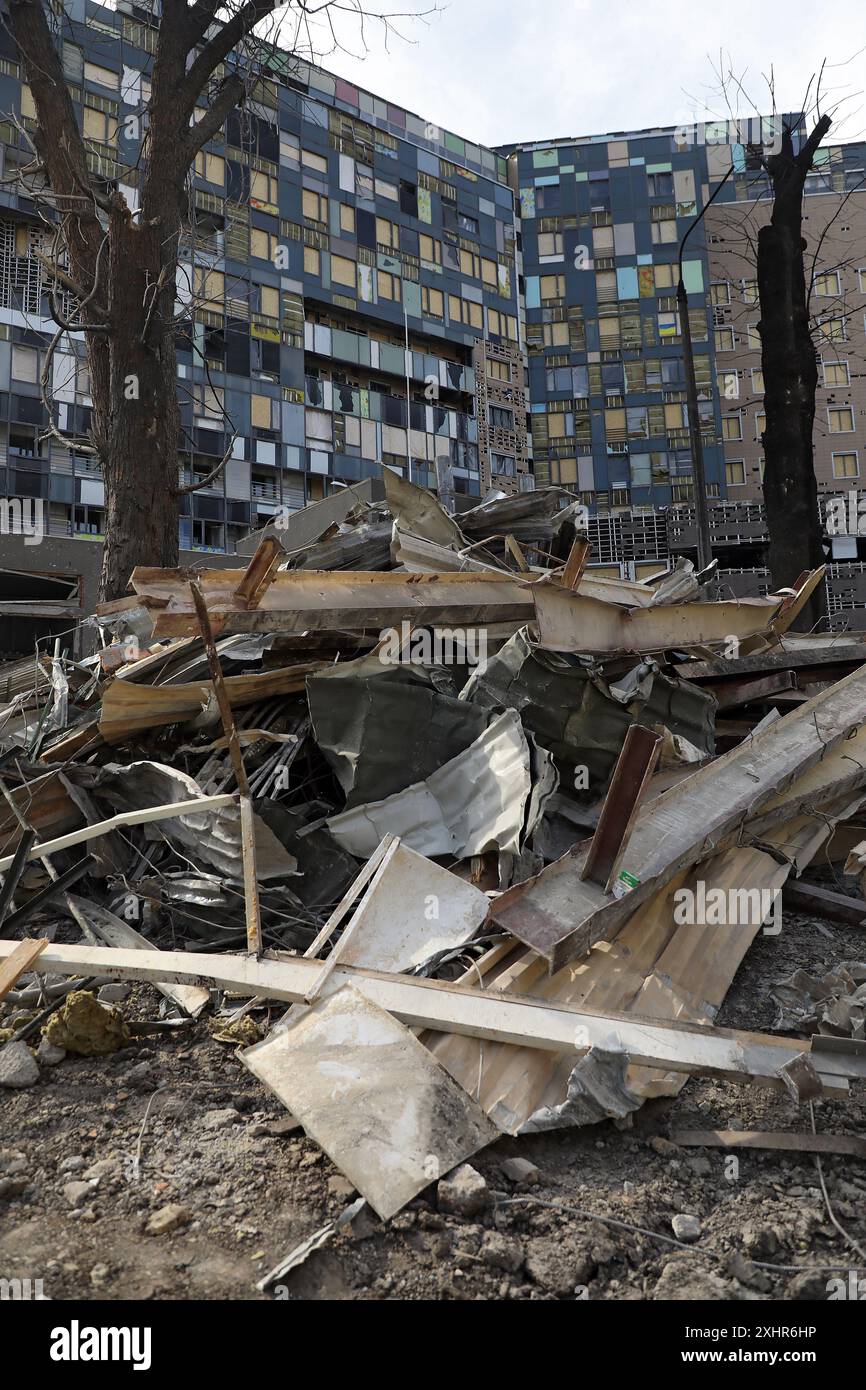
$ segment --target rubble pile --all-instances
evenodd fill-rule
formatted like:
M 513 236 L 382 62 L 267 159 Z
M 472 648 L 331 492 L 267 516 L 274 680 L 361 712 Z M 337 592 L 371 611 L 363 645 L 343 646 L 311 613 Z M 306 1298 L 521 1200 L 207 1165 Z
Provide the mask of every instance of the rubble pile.
M 845 961 L 831 978 L 779 981 L 779 1030 L 759 1035 L 715 1028 L 714 1018 L 756 935 L 772 930 L 784 884 L 821 895 L 799 876 L 819 853 L 862 872 L 866 835 L 856 816 L 866 796 L 866 644 L 848 634 L 802 635 L 790 631 L 824 571 L 764 599 L 728 600 L 686 560 L 638 584 L 595 566 L 570 496 L 555 489 L 489 499 L 455 519 L 429 494 L 385 470 L 385 501 L 359 504 L 310 543 L 292 550 L 290 532 L 265 534 L 245 568 L 134 571 L 128 597 L 103 605 L 91 619 L 99 650 L 76 662 L 61 652 L 0 667 L 0 1087 L 28 1087 L 67 1051 L 97 1057 L 136 1040 L 111 981 L 153 981 L 164 999 L 155 1029 L 206 1016 L 384 1221 L 438 1179 L 444 1209 L 473 1209 L 472 1155 L 499 1137 L 628 1117 L 649 1098 L 675 1095 L 691 1074 L 774 1087 L 802 1104 L 818 1095 L 842 1096 L 863 1075 L 863 962 Z

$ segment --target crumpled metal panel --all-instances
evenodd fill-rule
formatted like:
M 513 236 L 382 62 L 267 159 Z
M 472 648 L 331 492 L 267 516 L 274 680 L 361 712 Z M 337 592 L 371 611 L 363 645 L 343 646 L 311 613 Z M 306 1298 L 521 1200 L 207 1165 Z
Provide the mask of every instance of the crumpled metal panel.
M 516 713 L 508 709 L 495 718 L 471 747 L 431 774 L 425 782 L 417 782 L 391 797 L 361 805 L 330 819 L 328 825 L 336 840 L 352 853 L 368 859 L 386 833 L 398 834 L 406 845 L 427 856 L 450 855 L 460 859 L 495 849 L 511 853 L 519 852 L 532 785 L 529 746 Z
M 99 769 L 74 764 L 67 769 L 67 778 L 116 811 L 133 810 L 191 800 L 205 796 L 197 782 L 179 770 L 154 762 L 142 760 L 125 765 L 107 764 Z M 193 812 L 154 824 L 153 833 L 166 839 L 176 850 L 195 864 L 213 867 L 224 879 L 241 883 L 243 876 L 239 807 L 235 805 L 199 813 Z M 295 875 L 297 861 L 283 847 L 259 816 L 254 816 L 257 875 L 260 880 L 280 879 Z
M 587 798 L 595 801 L 607 786 L 629 726 L 636 722 L 651 726 L 661 724 L 710 756 L 714 755 L 715 698 L 690 682 L 664 675 L 653 660 L 645 660 L 624 668 L 623 662 L 597 663 L 574 656 L 550 652 L 532 644 L 523 628 L 469 678 L 460 698 L 489 708 L 503 706 L 517 709 L 524 724 L 553 755 L 564 783 L 573 785 L 575 766 L 584 765 L 588 770 Z
M 346 678 L 308 677 L 307 690 L 315 740 L 346 794 L 346 810 L 370 801 L 380 801 L 426 778 L 473 744 L 490 722 L 489 711 L 436 691 L 422 673 L 405 667 L 381 670 L 381 674 Z

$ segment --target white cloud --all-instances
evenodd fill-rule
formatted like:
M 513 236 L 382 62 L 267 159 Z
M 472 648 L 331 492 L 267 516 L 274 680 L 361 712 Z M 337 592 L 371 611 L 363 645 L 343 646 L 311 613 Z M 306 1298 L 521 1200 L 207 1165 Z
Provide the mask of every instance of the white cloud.
M 803 0 L 789 0 L 782 10 L 765 2 L 728 6 L 716 0 L 627 0 L 454 0 L 445 8 L 424 18 L 396 22 L 405 38 L 391 37 L 386 52 L 381 25 L 368 26 L 366 59 L 355 32 L 341 28 L 340 36 L 353 53 L 323 53 L 323 65 L 349 80 L 467 138 L 491 145 L 674 124 L 683 109 L 697 103 L 722 116 L 724 111 L 714 71 L 721 52 L 741 80 L 746 96 L 766 110 L 771 106 L 764 74 L 775 73 L 777 109 L 800 108 L 812 74 L 827 60 L 822 87 L 829 107 L 842 100 L 836 123 L 836 138 L 850 140 L 866 136 L 866 52 L 861 0 L 826 0 L 818 12 Z M 375 0 L 382 12 L 408 8 L 403 0 Z M 411 0 L 417 13 L 426 8 L 426 0 Z M 740 112 L 753 109 L 741 96 Z

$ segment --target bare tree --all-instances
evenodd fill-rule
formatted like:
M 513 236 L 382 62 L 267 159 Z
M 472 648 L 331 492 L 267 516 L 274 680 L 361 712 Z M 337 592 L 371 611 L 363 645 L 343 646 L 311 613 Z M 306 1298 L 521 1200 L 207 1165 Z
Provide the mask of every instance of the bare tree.
M 833 217 L 810 248 L 803 232 L 803 194 L 818 151 L 833 125 L 833 117 L 821 111 L 822 70 L 810 83 L 800 112 L 788 119 L 777 113 L 772 70 L 767 81 L 773 138 L 768 148 L 743 138 L 748 166 L 757 184 L 769 185 L 764 196 L 770 207 L 769 216 L 742 222 L 746 257 L 756 273 L 765 423 L 762 438 L 764 457 L 763 490 L 769 542 L 768 564 L 774 591 L 793 584 L 801 573 L 824 563 L 823 533 L 819 514 L 813 443 L 819 358 L 816 342 L 826 339 L 822 319 L 811 316 L 811 294 L 821 250 Z M 754 128 L 754 120 L 742 123 L 735 111 L 742 97 L 753 112 L 760 110 L 729 63 L 720 59 L 716 74 L 727 112 L 738 129 Z M 818 587 L 797 625 L 811 627 L 825 615 L 824 587 Z M 840 91 L 837 95 L 836 110 L 851 96 Z M 839 200 L 837 215 L 850 193 Z
M 827 114 L 818 119 L 799 151 L 795 152 L 791 129 L 783 125 L 780 150 L 764 161 L 774 189 L 771 221 L 758 231 L 757 266 L 765 417 L 764 444 L 764 493 L 769 539 L 769 565 L 774 590 L 793 583 L 802 571 L 820 566 L 824 560 L 813 447 L 818 358 L 809 323 L 809 297 L 804 254 L 807 245 L 802 229 L 802 204 L 805 182 L 816 152 L 833 122 Z M 812 623 L 824 612 L 819 590 L 804 621 Z
M 59 290 L 50 299 L 58 328 L 43 375 L 43 399 L 47 404 L 49 357 L 62 333 L 84 330 L 93 407 L 90 445 L 101 462 L 105 487 L 105 541 L 101 590 L 106 599 L 122 595 L 135 565 L 174 566 L 178 560 L 178 510 L 180 493 L 205 485 L 221 468 L 185 487 L 179 481 L 178 444 L 181 423 L 176 374 L 176 288 L 180 240 L 189 219 L 189 181 L 196 156 L 246 98 L 262 71 L 263 46 L 270 52 L 279 37 L 291 53 L 311 44 L 313 27 L 337 48 L 336 18 L 353 17 L 364 46 L 366 24 L 376 19 L 388 34 L 397 15 L 372 13 L 358 0 L 293 0 L 288 4 L 267 0 L 163 0 L 138 170 L 139 207 L 133 212 L 118 187 L 93 175 L 59 54 L 60 38 L 44 0 L 9 0 L 7 24 L 18 48 L 36 109 L 35 160 L 28 177 L 43 184 L 56 235 L 47 264 Z

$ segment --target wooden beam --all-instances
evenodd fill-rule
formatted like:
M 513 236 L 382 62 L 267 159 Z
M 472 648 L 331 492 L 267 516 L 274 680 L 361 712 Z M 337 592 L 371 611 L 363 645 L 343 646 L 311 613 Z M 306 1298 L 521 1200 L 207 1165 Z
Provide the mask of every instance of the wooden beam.
M 591 543 L 585 535 L 578 535 L 573 543 L 563 571 L 560 580 L 563 587 L 573 592 L 575 592 L 582 577 L 591 552 Z
M 234 595 L 245 571 L 205 571 L 196 581 L 203 592 L 213 632 L 302 632 L 328 630 L 380 630 L 407 620 L 418 625 L 467 625 L 509 621 L 519 624 L 533 620 L 534 611 L 531 587 L 515 575 L 471 572 L 431 573 L 404 575 L 394 572 L 277 571 L 260 597 L 256 609 L 248 610 Z M 199 631 L 195 607 L 191 600 L 188 578 L 177 571 L 136 569 L 131 580 L 146 607 L 155 611 L 155 637 L 190 635 Z
M 828 919 L 848 925 L 861 927 L 866 925 L 866 900 L 860 897 L 854 897 L 799 880 L 791 880 L 784 886 L 783 905 L 791 910 Z
M 866 1159 L 866 1138 L 850 1135 L 724 1130 L 685 1130 L 671 1133 L 671 1142 L 684 1147 L 711 1147 L 727 1149 L 747 1149 L 780 1151 L 785 1152 L 847 1155 Z
M 644 791 L 654 770 L 662 740 L 662 735 L 637 723 L 628 728 L 581 872 L 581 878 L 600 884 L 606 893 L 611 892 Z
M 271 580 L 281 559 L 285 553 L 278 537 L 271 535 L 261 540 L 234 592 L 235 600 L 248 609 L 254 609 Z
M 25 973 L 49 944 L 47 938 L 43 939 L 25 939 L 16 943 L 10 953 L 0 965 L 0 1001 L 6 996 L 21 975 Z
M 410 1026 L 530 1046 L 557 1053 L 582 1052 L 595 1045 L 610 1047 L 613 1033 L 632 1063 L 785 1089 L 781 1071 L 802 1055 L 812 1061 L 826 1094 L 847 1094 L 847 1081 L 866 1079 L 866 1058 L 853 1043 L 851 1050 L 812 1051 L 809 1042 L 692 1024 L 660 1022 L 622 1014 L 594 1014 L 570 1007 L 541 1004 L 532 998 L 494 993 L 464 986 L 337 965 L 332 978 L 333 989 L 349 983 L 370 1000 Z M 121 980 L 210 984 L 242 994 L 302 1003 L 321 965 L 295 956 L 276 960 L 239 955 L 116 949 L 83 945 L 63 946 L 51 943 L 40 958 L 47 971 L 63 975 L 101 976 Z M 13 943 L 0 941 L 0 962 L 12 954 Z

